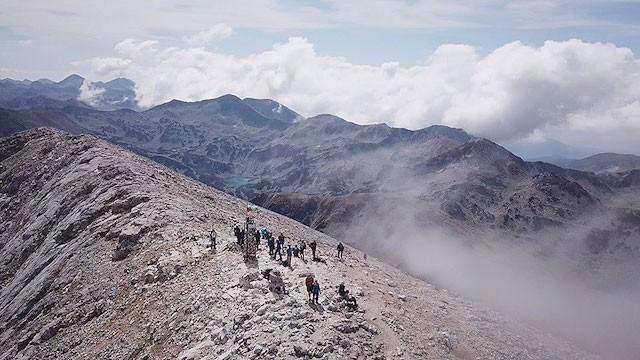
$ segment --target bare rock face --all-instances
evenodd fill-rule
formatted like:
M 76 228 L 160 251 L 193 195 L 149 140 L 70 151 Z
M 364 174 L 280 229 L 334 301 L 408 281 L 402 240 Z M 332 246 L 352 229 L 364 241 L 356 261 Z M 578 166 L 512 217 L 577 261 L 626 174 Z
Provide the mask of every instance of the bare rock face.
M 526 327 L 411 277 L 347 246 L 344 259 L 330 257 L 338 242 L 299 223 L 263 209 L 257 222 L 275 233 L 283 232 L 287 238 L 318 242 L 318 252 L 325 262 L 307 261 L 294 257 L 291 268 L 283 267 L 262 249 L 255 264 L 244 263 L 234 244 L 231 227 L 241 221 L 247 203 L 187 178 L 162 166 L 90 136 L 77 136 L 50 129 L 34 129 L 0 141 L 0 359 L 206 359 L 383 358 L 430 359 L 455 358 L 583 359 L 591 356 L 542 332 Z M 309 304 L 304 279 L 311 272 L 322 288 L 319 304 Z M 347 307 L 335 291 L 341 281 L 358 297 L 358 309 Z M 212 227 L 218 234 L 217 252 L 203 244 Z M 261 274 L 261 269 L 272 269 L 267 280 Z M 438 305 L 447 303 L 446 312 Z

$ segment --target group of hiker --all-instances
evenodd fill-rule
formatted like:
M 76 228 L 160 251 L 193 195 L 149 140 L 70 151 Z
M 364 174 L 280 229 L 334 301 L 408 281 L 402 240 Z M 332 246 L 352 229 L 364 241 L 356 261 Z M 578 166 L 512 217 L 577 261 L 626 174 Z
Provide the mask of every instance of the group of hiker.
M 255 230 L 254 238 L 256 242 L 256 249 L 259 249 L 261 240 L 265 238 L 271 258 L 282 262 L 284 266 L 291 267 L 293 257 L 299 258 L 306 263 L 305 253 L 307 246 L 306 242 L 302 239 L 295 244 L 289 244 L 285 246 L 286 239 L 282 231 L 276 239 L 271 232 L 264 228 Z M 238 245 L 243 248 L 246 235 L 245 230 L 236 225 L 233 230 Z M 317 243 L 314 239 L 309 245 L 312 253 L 312 260 L 316 261 L 320 259 L 316 256 Z M 286 256 L 286 260 L 283 259 L 283 255 Z
M 320 287 L 319 282 L 314 278 L 312 274 L 308 274 L 305 279 L 305 284 L 308 295 L 309 302 L 313 304 L 319 304 Z M 349 290 L 346 290 L 344 283 L 340 283 L 338 287 L 338 295 L 345 301 L 347 306 L 353 310 L 356 310 L 358 306 L 357 301 L 355 297 L 349 294 Z
M 272 232 L 263 227 L 255 230 L 254 238 L 256 243 L 256 249 L 259 249 L 262 238 L 266 241 L 269 255 L 272 259 L 280 261 L 283 266 L 291 268 L 293 257 L 299 258 L 306 263 L 305 254 L 307 246 L 305 241 L 301 240 L 294 244 L 286 244 L 285 234 L 281 232 L 277 238 L 274 237 Z M 305 284 L 308 294 L 310 303 L 315 304 L 319 304 L 320 285 L 317 279 L 314 279 L 313 275 L 309 274 L 305 279 Z M 346 290 L 343 282 L 338 287 L 338 294 L 346 303 L 350 308 L 357 309 L 357 302 L 355 297 L 350 295 L 348 290 Z M 245 230 L 236 225 L 233 230 L 239 246 L 243 249 L 245 238 L 248 238 Z M 312 261 L 326 262 L 317 257 L 317 242 L 314 240 L 309 243 L 309 248 L 311 249 Z M 345 247 L 340 241 L 337 247 L 337 258 L 343 258 Z M 217 234 L 213 229 L 210 234 L 213 249 L 215 248 Z M 284 254 L 287 259 L 282 259 Z
M 242 249 L 243 244 L 244 246 L 245 230 L 243 229 L 239 229 L 241 228 L 237 225 L 236 225 L 233 230 L 234 232 L 234 236 L 236 237 L 237 243 Z

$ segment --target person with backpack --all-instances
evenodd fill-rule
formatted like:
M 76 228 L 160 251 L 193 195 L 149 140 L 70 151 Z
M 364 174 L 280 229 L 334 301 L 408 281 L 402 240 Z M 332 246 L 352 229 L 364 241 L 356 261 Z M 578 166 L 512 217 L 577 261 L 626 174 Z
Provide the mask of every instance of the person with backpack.
M 319 303 L 320 286 L 317 280 L 315 280 L 313 284 L 312 292 L 313 294 L 313 298 L 312 302 L 317 303 L 315 304 Z
M 344 249 L 344 245 L 340 242 L 337 247 L 338 255 L 339 258 L 342 258 L 343 256 Z
M 349 295 L 349 291 L 345 289 L 345 287 L 344 283 L 340 283 L 339 287 L 338 288 L 338 294 L 346 301 L 348 306 L 355 310 L 356 308 L 357 310 L 357 302 L 355 297 Z
M 312 259 L 315 260 L 316 260 L 316 253 L 317 243 L 314 239 L 310 244 L 310 247 L 312 251 Z
M 215 230 L 215 229 L 212 228 L 209 235 L 210 235 L 211 245 L 212 251 L 216 252 L 216 244 L 217 234 Z
M 274 255 L 273 259 L 274 258 L 275 260 L 277 255 L 279 257 L 279 261 L 282 261 L 282 244 L 279 239 L 277 242 L 276 240 L 276 246 Z
M 299 254 L 300 258 L 304 261 L 305 259 L 304 254 L 306 246 L 306 245 L 304 241 L 305 240 L 301 240 L 300 242 L 299 249 Z
M 292 245 L 288 245 L 286 252 L 287 256 L 287 263 L 290 268 L 292 267 L 292 256 L 293 250 L 291 246 Z
M 284 233 L 281 233 L 278 238 L 278 242 L 279 241 L 281 242 L 281 246 L 284 247 L 285 243 L 285 238 L 283 234 Z
M 312 294 L 314 282 L 314 278 L 312 274 L 308 274 L 305 280 L 305 283 L 308 294 L 309 301 L 311 302 L 312 300 Z
M 267 244 L 269 249 L 269 255 L 273 257 L 271 258 L 275 258 L 274 249 L 275 248 L 274 239 L 269 232 L 266 236 L 267 240 Z
M 234 233 L 235 238 L 236 237 L 238 245 L 242 244 L 241 243 L 241 238 L 240 233 L 241 231 L 237 224 L 233 229 Z

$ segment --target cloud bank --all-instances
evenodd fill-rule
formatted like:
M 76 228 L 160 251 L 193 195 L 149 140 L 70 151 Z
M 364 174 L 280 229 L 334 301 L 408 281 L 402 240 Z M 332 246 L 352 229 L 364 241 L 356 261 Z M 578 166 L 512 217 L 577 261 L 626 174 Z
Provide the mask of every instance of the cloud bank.
M 99 99 L 100 95 L 104 93 L 105 89 L 101 87 L 95 85 L 85 80 L 82 84 L 80 88 L 80 93 L 78 99 L 92 106 L 97 104 Z
M 205 46 L 213 41 L 223 39 L 228 37 L 232 34 L 233 30 L 229 25 L 225 24 L 217 24 L 212 27 L 206 30 L 200 32 L 191 36 L 186 37 L 185 40 L 189 45 L 196 46 Z
M 437 124 L 461 127 L 472 133 L 499 141 L 537 136 L 560 129 L 591 132 L 626 131 L 640 131 L 640 61 L 631 50 L 606 43 L 591 43 L 574 39 L 566 41 L 548 41 L 538 47 L 516 42 L 506 44 L 485 55 L 472 46 L 456 44 L 441 45 L 420 65 L 405 67 L 393 62 L 375 66 L 355 64 L 342 57 L 323 56 L 315 51 L 313 44 L 304 38 L 294 37 L 283 43 L 276 44 L 269 50 L 242 57 L 238 57 L 200 47 L 160 47 L 158 43 L 150 40 L 139 42 L 129 39 L 115 46 L 121 61 L 94 59 L 94 71 L 102 76 L 110 65 L 115 69 L 111 75 L 128 76 L 137 83 L 137 94 L 140 105 L 147 107 L 175 99 L 191 101 L 216 97 L 229 92 L 244 97 L 274 98 L 308 117 L 320 113 L 331 113 L 361 124 L 385 122 L 393 126 L 415 129 Z M 224 27 L 195 35 L 190 42 L 199 44 L 232 32 Z

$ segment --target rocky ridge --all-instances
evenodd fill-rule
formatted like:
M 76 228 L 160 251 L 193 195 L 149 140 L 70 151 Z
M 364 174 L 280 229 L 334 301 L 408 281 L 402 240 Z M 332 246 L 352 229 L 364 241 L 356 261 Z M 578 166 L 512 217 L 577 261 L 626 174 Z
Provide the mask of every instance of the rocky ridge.
M 421 225 L 442 224 L 449 229 L 464 229 L 468 232 L 498 233 L 508 236 L 530 235 L 535 238 L 541 230 L 584 225 L 594 214 L 611 213 L 618 223 L 629 222 L 640 225 L 637 209 L 638 170 L 601 174 L 565 169 L 546 163 L 524 161 L 493 142 L 469 135 L 462 130 L 437 125 L 415 131 L 390 127 L 384 124 L 358 125 L 328 114 L 305 119 L 273 100 L 241 99 L 231 94 L 214 99 L 192 102 L 174 100 L 140 112 L 128 110 L 101 111 L 68 103 L 18 110 L 0 109 L 0 135 L 7 135 L 36 126 L 51 126 L 75 133 L 89 133 L 130 149 L 195 179 L 273 210 L 337 237 L 343 237 L 345 229 L 360 217 L 370 217 L 365 208 L 373 201 L 390 212 L 408 202 L 419 212 L 428 215 L 418 221 Z M 593 230 L 613 233 L 628 243 L 626 233 L 638 234 L 633 227 L 604 226 Z
M 151 161 L 87 135 L 70 135 L 53 129 L 35 129 L 0 140 L 0 252 L 0 350 L 0 359 L 60 359 L 83 358 L 114 359 L 193 359 L 308 358 L 345 359 L 371 358 L 462 359 L 583 359 L 592 357 L 559 339 L 495 313 L 445 290 L 411 277 L 348 246 L 344 260 L 333 257 L 336 240 L 266 209 L 258 215 L 259 225 L 287 234 L 287 241 L 318 240 L 319 253 L 326 263 L 294 259 L 293 269 L 283 268 L 260 249 L 257 264 L 244 263 L 229 231 L 241 219 L 246 202 L 189 179 Z M 311 271 L 322 285 L 321 305 L 309 306 L 303 286 L 304 276 Z M 334 287 L 343 281 L 359 300 L 359 311 L 352 311 L 337 298 Z M 207 234 L 213 226 L 219 235 L 216 252 L 211 250 Z M 263 279 L 260 272 L 270 268 L 280 273 L 280 278 Z M 281 280 L 287 293 L 276 293 L 271 282 Z

